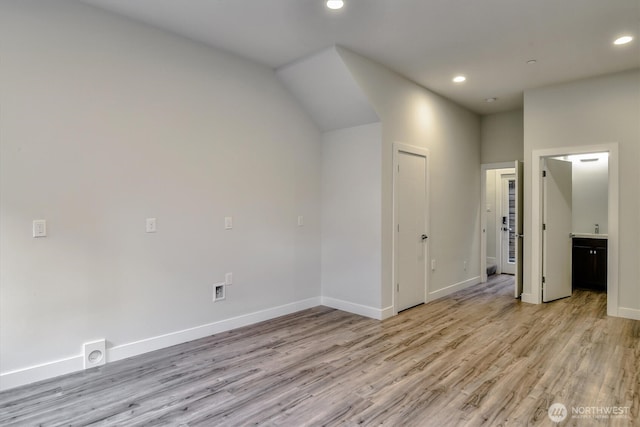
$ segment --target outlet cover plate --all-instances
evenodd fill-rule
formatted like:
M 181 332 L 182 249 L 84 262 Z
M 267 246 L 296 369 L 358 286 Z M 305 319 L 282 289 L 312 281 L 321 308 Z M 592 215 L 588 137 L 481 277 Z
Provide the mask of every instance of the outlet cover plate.
M 91 367 L 101 366 L 106 363 L 106 339 L 101 339 L 96 341 L 88 342 L 83 344 L 83 357 L 84 369 L 93 368 Z

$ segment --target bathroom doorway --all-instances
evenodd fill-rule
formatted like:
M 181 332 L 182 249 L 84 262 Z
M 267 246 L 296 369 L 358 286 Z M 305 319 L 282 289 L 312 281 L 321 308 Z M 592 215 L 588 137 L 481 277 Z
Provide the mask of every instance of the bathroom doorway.
M 606 281 L 607 305 L 607 315 L 618 316 L 618 222 L 619 200 L 618 165 L 618 145 L 614 143 L 589 146 L 581 146 L 536 150 L 532 152 L 531 175 L 531 221 L 527 229 L 531 244 L 530 293 L 523 294 L 523 301 L 537 303 L 553 300 L 556 285 L 550 282 L 553 269 L 563 270 L 560 285 L 565 287 L 565 295 L 568 287 L 567 282 L 572 280 L 566 270 L 572 266 L 565 261 L 563 266 L 558 263 L 563 262 L 550 253 L 550 245 L 556 246 L 551 240 L 557 237 L 562 238 L 565 254 L 573 244 L 574 237 L 599 238 L 607 237 L 608 243 Z M 601 185 L 607 190 L 605 195 L 598 195 L 593 182 L 585 182 L 577 186 L 573 184 L 574 173 L 571 171 L 571 208 L 570 231 L 550 231 L 549 223 L 556 208 L 551 201 L 545 199 L 545 173 L 550 172 L 547 168 L 548 159 L 571 163 L 573 169 L 594 167 L 599 158 L 606 160 L 606 183 Z M 606 211 L 606 219 L 600 215 L 598 219 L 583 214 L 594 214 L 598 211 Z M 600 200 L 595 207 L 590 208 L 582 203 L 594 203 L 594 198 Z M 587 199 L 580 198 L 583 190 Z M 588 174 L 591 178 L 597 175 L 592 172 Z M 566 191 L 563 198 L 568 199 Z M 543 291 L 546 286 L 548 292 Z
M 605 277 L 598 290 L 606 291 L 608 210 L 608 152 L 558 156 L 542 158 L 542 187 L 542 301 L 547 302 L 571 296 L 574 288 L 583 288 L 591 280 L 588 276 Z

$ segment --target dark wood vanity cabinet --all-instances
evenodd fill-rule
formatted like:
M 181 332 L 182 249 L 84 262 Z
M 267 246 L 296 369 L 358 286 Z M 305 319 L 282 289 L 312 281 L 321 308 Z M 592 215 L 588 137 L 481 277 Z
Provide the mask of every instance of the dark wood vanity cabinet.
M 593 238 L 573 238 L 572 255 L 572 284 L 573 288 L 580 288 L 607 291 L 607 239 Z

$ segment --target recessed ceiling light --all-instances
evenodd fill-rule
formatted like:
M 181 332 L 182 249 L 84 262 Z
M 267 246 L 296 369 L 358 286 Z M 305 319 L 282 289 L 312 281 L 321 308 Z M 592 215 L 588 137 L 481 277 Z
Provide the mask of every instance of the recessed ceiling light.
M 623 36 L 618 38 L 614 41 L 615 46 L 616 45 L 621 45 L 626 44 L 632 41 L 634 37 L 630 36 Z
M 498 98 L 494 97 L 489 97 L 491 98 L 487 98 L 486 97 L 485 102 L 489 103 L 493 103 L 493 102 L 497 101 Z
M 344 1 L 342 0 L 327 0 L 326 5 L 329 9 L 335 10 L 340 9 L 344 6 Z
M 456 83 L 461 83 L 465 81 L 466 79 L 466 77 L 462 75 L 457 75 L 459 76 L 455 76 L 452 80 Z
M 537 60 L 535 59 L 531 59 L 525 62 L 530 65 L 538 63 L 537 62 Z

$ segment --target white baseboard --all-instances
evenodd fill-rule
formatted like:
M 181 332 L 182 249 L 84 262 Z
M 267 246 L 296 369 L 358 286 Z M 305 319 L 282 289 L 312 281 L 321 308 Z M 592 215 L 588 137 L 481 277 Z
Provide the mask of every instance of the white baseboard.
M 475 285 L 481 282 L 481 276 L 477 276 L 466 280 L 446 287 L 435 291 L 429 292 L 428 297 L 428 302 L 438 299 L 450 294 L 458 291 Z
M 82 370 L 83 368 L 83 354 L 45 363 L 0 374 L 0 391 L 2 391 L 24 385 Z
M 325 306 L 337 309 L 343 311 L 371 318 L 378 320 L 382 320 L 391 316 L 393 313 L 392 307 L 388 307 L 384 309 L 380 309 L 355 303 L 338 299 L 323 296 L 321 299 L 321 304 Z
M 383 308 L 381 311 L 381 318 L 378 320 L 384 320 L 393 316 L 393 306 L 388 306 L 390 307 Z
M 627 318 L 629 319 L 640 320 L 640 310 L 636 309 L 622 307 L 618 307 L 618 317 Z
M 539 304 L 538 300 L 537 299 L 534 294 L 526 293 L 522 293 L 521 296 L 521 301 L 526 303 L 535 304 Z
M 315 297 L 307 299 L 211 323 L 134 342 L 107 348 L 106 355 L 107 362 L 112 362 L 167 347 L 205 337 L 218 333 L 245 326 L 321 305 L 321 297 Z M 83 354 L 67 358 L 0 374 L 0 390 L 4 390 L 74 372 L 83 370 Z

